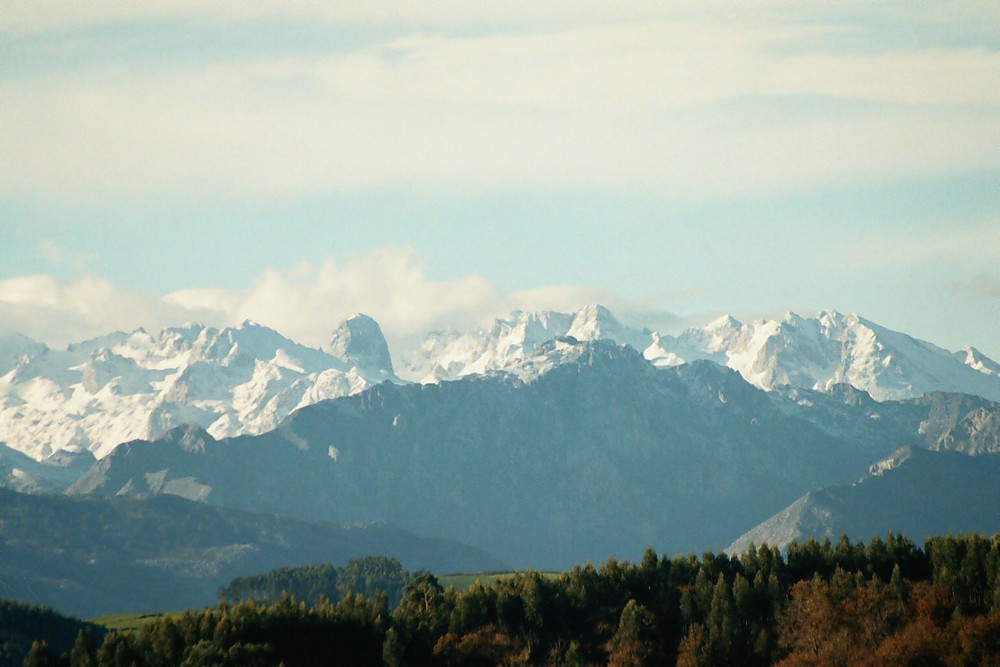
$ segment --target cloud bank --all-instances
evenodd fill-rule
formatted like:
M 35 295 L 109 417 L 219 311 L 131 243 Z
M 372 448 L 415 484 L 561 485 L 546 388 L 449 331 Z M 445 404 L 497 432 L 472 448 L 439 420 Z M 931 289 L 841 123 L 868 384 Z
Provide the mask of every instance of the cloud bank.
M 151 332 L 192 321 L 219 327 L 239 325 L 245 318 L 264 324 L 303 344 L 320 347 L 327 343 L 334 328 L 345 318 L 362 311 L 380 322 L 394 357 L 416 348 L 424 334 L 437 329 L 471 330 L 518 310 L 554 310 L 569 313 L 591 302 L 606 305 L 626 324 L 675 334 L 688 326 L 701 326 L 727 310 L 677 311 L 680 304 L 698 303 L 699 290 L 663 291 L 640 298 L 627 297 L 607 290 L 578 285 L 552 284 L 519 291 L 506 291 L 486 278 L 471 274 L 448 280 L 434 280 L 425 271 L 424 258 L 411 246 L 384 246 L 342 262 L 329 257 L 317 263 L 303 262 L 289 267 L 264 269 L 247 286 L 231 289 L 206 287 L 159 294 L 130 290 L 101 277 L 87 276 L 66 280 L 47 275 L 30 275 L 0 280 L 0 333 L 16 331 L 56 348 L 116 331 L 130 331 L 142 327 Z M 927 239 L 900 250 L 896 259 L 908 267 L 913 263 L 955 264 L 961 261 L 976 238 L 981 245 L 997 240 L 986 235 L 945 234 L 936 245 Z M 946 285 L 958 309 L 975 309 L 996 301 L 1000 292 L 998 277 L 989 271 Z M 975 341 L 957 339 L 946 342 L 947 322 L 942 327 L 913 333 L 955 348 Z M 742 311 L 739 307 L 728 311 L 747 321 L 762 317 L 781 318 L 789 304 L 777 310 Z M 834 308 L 838 303 L 799 304 L 795 312 L 808 313 L 815 307 Z M 862 312 L 882 322 L 883 313 Z M 876 244 L 870 254 L 889 247 Z M 848 263 L 837 270 L 856 270 Z M 855 259 L 867 262 L 869 253 Z M 988 347 L 983 340 L 976 347 Z
M 211 3 L 105 3 L 89 17 L 70 2 L 64 15 L 47 10 L 15 11 L 9 24 L 35 37 L 19 40 L 30 61 L 33 49 L 78 54 L 79 65 L 5 77 L 0 96 L 0 180 L 6 192 L 76 197 L 143 198 L 170 193 L 189 196 L 293 197 L 323 192 L 388 187 L 482 190 L 595 188 L 692 197 L 762 194 L 819 187 L 834 183 L 1000 168 L 1000 53 L 973 44 L 949 46 L 873 43 L 859 25 L 842 20 L 812 20 L 776 2 L 783 12 L 693 12 L 636 2 L 618 11 L 571 12 L 567 6 L 540 12 L 542 27 L 530 33 L 514 19 L 517 14 L 474 5 L 449 22 L 444 11 L 413 12 L 400 2 L 378 10 L 318 9 L 316 4 Z M 158 66 L 139 58 L 124 62 L 74 33 L 99 20 L 135 22 L 137 36 L 157 21 L 206 21 L 223 28 L 273 20 L 359 24 L 359 31 L 387 22 L 397 26 L 391 36 L 348 48 L 268 54 L 252 47 L 237 55 L 157 53 Z M 492 25 L 485 35 L 474 26 Z
M 571 311 L 591 302 L 602 302 L 626 320 L 634 323 L 641 316 L 644 324 L 673 325 L 678 320 L 668 312 L 606 292 L 577 286 L 555 285 L 510 294 L 478 275 L 443 281 L 428 279 L 421 259 L 411 247 L 387 246 L 342 263 L 329 258 L 318 264 L 302 263 L 288 269 L 266 269 L 249 286 L 239 289 L 194 289 L 178 291 L 161 296 L 130 291 L 101 278 L 88 277 L 69 281 L 43 275 L 19 277 L 0 281 L 0 321 L 3 329 L 19 332 L 56 347 L 120 330 L 128 331 L 141 327 L 152 330 L 191 321 L 217 326 L 229 326 L 250 319 L 273 328 L 296 341 L 317 347 L 326 343 L 338 322 L 359 311 L 374 317 L 382 327 L 395 355 L 415 346 L 421 336 L 431 330 L 450 327 L 464 330 L 484 325 L 517 309 Z

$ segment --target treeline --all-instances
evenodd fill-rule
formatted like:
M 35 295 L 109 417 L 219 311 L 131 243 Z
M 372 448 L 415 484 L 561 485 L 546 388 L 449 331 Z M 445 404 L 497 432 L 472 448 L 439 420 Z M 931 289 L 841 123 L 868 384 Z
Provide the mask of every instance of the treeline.
M 21 665 L 25 659 L 36 640 L 43 637 L 54 653 L 70 653 L 75 639 L 82 630 L 86 636 L 103 638 L 104 628 L 62 615 L 49 608 L 35 606 L 8 600 L 0 600 L 0 665 Z
M 262 603 L 275 603 L 288 596 L 312 606 L 324 599 L 331 602 L 337 602 L 349 593 L 358 594 L 370 599 L 380 592 L 386 595 L 390 608 L 394 608 L 399 602 L 410 576 L 397 559 L 379 556 L 367 556 L 349 561 L 346 566 L 340 567 L 329 564 L 279 568 L 263 574 L 235 578 L 228 585 L 221 587 L 218 593 L 220 600 L 232 603 L 243 601 L 254 601 Z
M 383 593 L 368 598 L 348 592 L 336 604 L 325 600 L 311 606 L 286 597 L 273 604 L 241 602 L 155 620 L 134 635 L 109 633 L 102 644 L 59 658 L 35 650 L 25 664 L 120 666 L 213 665 L 540 665 L 1000 665 L 1000 535 L 933 538 L 920 549 L 907 538 L 892 535 L 863 544 L 842 537 L 837 543 L 810 541 L 790 546 L 784 555 L 772 547 L 751 548 L 737 557 L 711 553 L 669 559 L 648 551 L 639 565 L 610 560 L 599 569 L 587 564 L 553 578 L 528 571 L 459 592 L 443 589 L 433 574 L 419 573 L 410 578 L 394 611 Z

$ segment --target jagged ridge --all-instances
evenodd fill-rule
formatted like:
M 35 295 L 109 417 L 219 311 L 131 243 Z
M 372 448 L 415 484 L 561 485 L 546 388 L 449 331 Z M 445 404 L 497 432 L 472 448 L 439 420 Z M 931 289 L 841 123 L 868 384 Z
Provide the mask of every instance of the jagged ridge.
M 60 450 L 90 450 L 101 458 L 123 441 L 154 438 L 181 424 L 197 424 L 216 437 L 266 432 L 298 408 L 326 399 L 353 394 L 381 381 L 397 381 L 384 336 L 374 319 L 360 314 L 342 322 L 323 351 L 299 345 L 272 330 L 250 322 L 223 330 L 195 325 L 166 329 L 155 337 L 143 331 L 117 333 L 55 351 L 17 335 L 0 339 L 0 440 L 38 460 Z M 505 373 L 529 381 L 559 365 L 574 341 L 608 340 L 634 348 L 658 368 L 707 359 L 736 370 L 750 383 L 768 390 L 786 386 L 830 392 L 845 384 L 866 391 L 879 400 L 910 398 L 932 391 L 962 392 L 1000 401 L 1000 366 L 971 347 L 955 354 L 858 317 L 830 311 L 809 319 L 790 313 L 782 320 L 744 324 L 728 316 L 675 336 L 625 326 L 607 309 L 595 303 L 574 313 L 518 312 L 488 328 L 466 333 L 449 331 L 429 333 L 417 352 L 401 354 L 400 374 L 409 380 L 432 383 L 480 374 Z

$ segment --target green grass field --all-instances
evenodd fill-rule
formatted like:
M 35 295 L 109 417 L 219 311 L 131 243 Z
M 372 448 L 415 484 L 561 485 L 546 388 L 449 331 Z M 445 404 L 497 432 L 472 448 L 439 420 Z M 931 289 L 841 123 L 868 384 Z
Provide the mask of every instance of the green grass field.
M 112 614 L 90 619 L 90 622 L 100 625 L 112 630 L 131 632 L 138 632 L 145 623 L 163 616 L 167 614 L 166 612 L 134 612 L 128 613 Z

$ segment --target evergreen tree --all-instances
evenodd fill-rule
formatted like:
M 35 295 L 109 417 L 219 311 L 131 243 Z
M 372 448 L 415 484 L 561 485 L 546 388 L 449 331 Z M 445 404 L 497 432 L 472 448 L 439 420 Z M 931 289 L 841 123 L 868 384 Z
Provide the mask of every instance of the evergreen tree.
M 617 630 L 609 644 L 609 665 L 620 667 L 641 667 L 645 665 L 658 664 L 663 661 L 655 641 L 655 629 L 652 616 L 646 608 L 638 604 L 634 599 L 630 599 L 623 608 Z
M 732 658 L 737 625 L 735 612 L 730 589 L 726 582 L 724 575 L 720 572 L 713 590 L 712 597 L 706 625 L 712 656 L 718 664 L 728 664 L 732 662 Z
M 92 633 L 89 628 L 79 630 L 70 655 L 70 663 L 71 667 L 97 667 L 97 646 Z
M 24 667 L 63 667 L 67 662 L 56 655 L 49 647 L 46 641 L 34 641 L 23 663 Z

